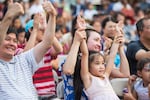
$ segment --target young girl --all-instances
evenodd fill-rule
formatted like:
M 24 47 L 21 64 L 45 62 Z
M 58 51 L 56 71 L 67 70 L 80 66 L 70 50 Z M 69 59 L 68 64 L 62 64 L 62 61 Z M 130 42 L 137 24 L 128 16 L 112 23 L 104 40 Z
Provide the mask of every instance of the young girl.
M 128 84 L 128 89 L 127 93 L 124 93 L 124 99 L 127 100 L 150 100 L 150 59 L 148 58 L 143 58 L 145 59 L 141 59 L 138 63 L 137 68 L 137 75 L 142 79 L 140 79 L 136 81 L 136 77 L 135 76 L 131 76 L 129 79 Z M 133 91 L 131 88 L 132 84 L 133 86 Z M 134 82 L 134 86 L 133 84 Z
M 88 51 L 87 46 L 85 40 L 81 44 L 81 50 L 82 54 L 81 61 L 81 73 L 80 71 L 81 78 L 83 82 L 85 90 L 84 90 L 87 95 L 89 100 L 119 100 L 119 99 L 113 90 L 113 89 L 109 81 L 109 77 L 113 67 L 114 59 L 118 50 L 119 44 L 122 40 L 122 34 L 116 36 L 113 42 L 110 52 L 109 58 L 105 67 L 105 62 L 103 56 L 98 52 L 90 55 L 89 58 L 89 63 L 88 60 Z M 89 65 L 89 69 L 88 67 Z

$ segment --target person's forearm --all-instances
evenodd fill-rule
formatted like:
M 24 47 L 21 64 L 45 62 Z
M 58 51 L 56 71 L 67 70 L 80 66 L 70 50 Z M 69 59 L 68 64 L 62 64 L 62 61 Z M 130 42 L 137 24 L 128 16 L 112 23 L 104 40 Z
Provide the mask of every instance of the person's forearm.
M 110 48 L 110 53 L 108 57 L 109 57 L 108 60 L 109 61 L 105 63 L 107 63 L 106 68 L 106 72 L 108 76 L 109 78 L 109 76 L 112 71 L 115 57 L 117 53 L 119 45 L 118 43 L 113 43 L 111 49 Z
M 66 74 L 70 74 L 71 76 L 74 72 L 74 70 L 77 58 L 79 48 L 80 44 L 80 42 L 73 42 L 72 46 L 71 47 L 70 51 L 68 55 L 64 65 L 63 66 L 63 72 Z
M 56 38 L 57 37 L 54 38 L 53 47 L 55 51 L 55 54 L 61 53 L 63 50 L 62 45 L 60 43 Z
M 7 14 L 7 12 L 1 23 L 0 24 L 0 45 L 4 39 L 8 29 L 11 23 L 12 23 L 13 17 L 12 18 L 8 16 L 10 15 Z
M 48 49 L 51 45 L 52 46 L 55 34 L 56 20 L 56 15 L 50 15 L 49 18 L 48 24 L 46 30 L 44 34 L 43 41 L 44 41 L 46 46 L 48 46 Z
M 129 77 L 130 75 L 130 73 L 128 61 L 125 54 L 124 49 L 124 47 L 123 46 L 119 48 L 120 62 L 120 72 L 124 74 L 125 77 Z
M 33 29 L 33 30 L 27 43 L 23 51 L 23 52 L 27 51 L 35 46 L 36 40 L 38 29 Z

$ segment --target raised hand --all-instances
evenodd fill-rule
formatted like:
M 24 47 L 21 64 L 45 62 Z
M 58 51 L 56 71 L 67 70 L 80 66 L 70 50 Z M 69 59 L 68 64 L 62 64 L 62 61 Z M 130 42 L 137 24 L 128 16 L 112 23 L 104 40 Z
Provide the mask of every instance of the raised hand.
M 86 29 L 86 23 L 84 19 L 85 18 L 83 18 L 79 15 L 78 14 L 77 21 L 77 28 L 84 29 L 82 30 Z
M 123 100 L 136 100 L 132 94 L 133 93 L 124 93 L 123 98 L 124 96 Z
M 86 37 L 86 35 L 85 30 L 81 29 L 77 29 L 75 33 L 74 41 L 82 42 L 82 39 L 83 41 Z
M 124 34 L 123 31 L 123 21 L 119 21 L 116 25 L 116 29 L 117 35 Z
M 43 4 L 43 7 L 46 12 L 46 13 L 56 16 L 57 14 L 57 12 L 54 7 L 51 3 L 50 1 L 45 0 Z
M 135 75 L 131 75 L 129 78 L 128 83 L 130 86 L 133 85 L 133 84 L 136 80 L 137 76 Z
M 9 18 L 15 18 L 13 17 L 17 16 L 21 14 L 24 14 L 24 11 L 22 5 L 16 2 L 17 3 L 13 3 L 13 0 L 10 0 L 7 13 L 6 13 Z

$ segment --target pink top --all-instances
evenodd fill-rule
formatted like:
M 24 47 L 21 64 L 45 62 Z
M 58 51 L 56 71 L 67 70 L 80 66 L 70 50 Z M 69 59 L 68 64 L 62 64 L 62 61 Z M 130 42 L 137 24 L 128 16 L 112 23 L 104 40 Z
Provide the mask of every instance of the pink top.
M 92 81 L 91 85 L 88 89 L 84 90 L 86 94 L 87 95 L 89 100 L 120 100 L 115 93 L 109 81 L 108 77 L 104 76 L 104 80 L 101 80 L 100 78 L 93 76 L 92 77 Z

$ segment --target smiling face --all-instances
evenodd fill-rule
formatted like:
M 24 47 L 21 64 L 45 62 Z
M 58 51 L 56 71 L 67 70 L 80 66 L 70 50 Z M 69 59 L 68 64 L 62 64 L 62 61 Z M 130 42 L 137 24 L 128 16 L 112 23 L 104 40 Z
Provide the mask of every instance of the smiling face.
M 88 50 L 91 51 L 98 51 L 98 53 L 101 49 L 101 37 L 99 33 L 92 31 L 91 31 L 88 38 L 87 42 Z
M 14 33 L 9 33 L 9 35 L 8 33 L 0 46 L 0 52 L 1 50 L 0 55 L 0 59 L 7 60 L 9 60 L 7 61 L 11 60 L 14 55 L 17 48 L 17 41 L 16 34 Z
M 105 72 L 105 64 L 104 59 L 101 55 L 97 53 L 98 54 L 94 54 L 93 56 L 93 60 L 90 62 L 90 66 L 89 70 L 90 68 L 90 73 L 95 76 L 99 77 L 103 77 L 103 76 Z

